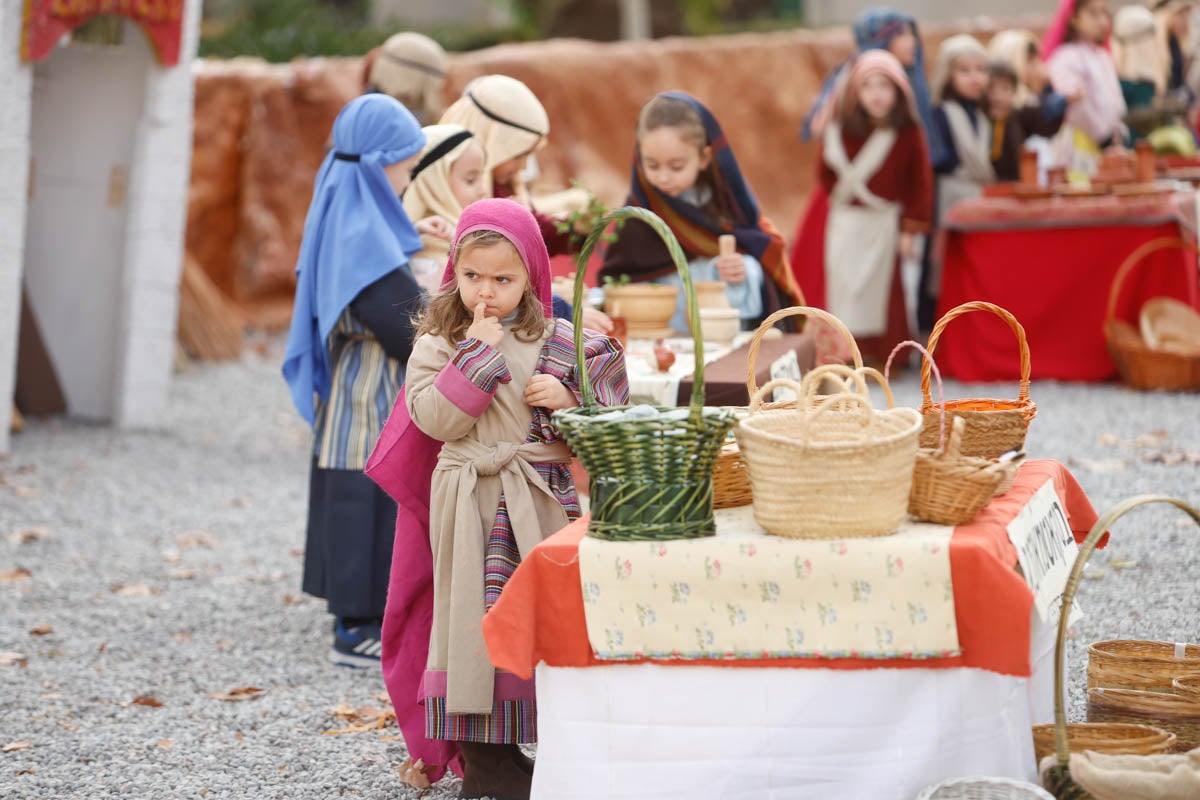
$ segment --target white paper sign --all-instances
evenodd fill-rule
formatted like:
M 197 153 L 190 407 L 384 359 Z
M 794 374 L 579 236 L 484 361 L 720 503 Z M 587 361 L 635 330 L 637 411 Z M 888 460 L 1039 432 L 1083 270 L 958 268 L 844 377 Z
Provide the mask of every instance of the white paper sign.
M 1019 562 L 1026 581 L 1034 593 L 1035 606 L 1043 622 L 1059 619 L 1066 582 L 1078 552 L 1077 544 L 1052 480 L 1047 480 L 1007 527 L 1009 538 L 1018 551 Z M 1079 610 L 1072 608 L 1072 620 Z
M 784 355 L 772 362 L 770 372 L 770 379 L 786 379 L 799 383 L 803 378 L 796 353 L 793 349 L 787 351 Z M 773 390 L 772 397 L 773 402 L 789 402 L 796 399 L 796 392 L 786 387 L 777 387 Z

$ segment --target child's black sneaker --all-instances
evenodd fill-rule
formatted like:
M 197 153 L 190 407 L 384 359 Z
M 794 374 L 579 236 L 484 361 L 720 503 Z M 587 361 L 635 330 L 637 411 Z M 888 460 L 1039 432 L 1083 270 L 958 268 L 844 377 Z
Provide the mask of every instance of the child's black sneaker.
M 381 625 L 377 623 L 362 624 L 347 628 L 339 617 L 334 624 L 333 646 L 330 652 L 330 658 L 336 665 L 354 668 L 379 668 L 381 661 Z

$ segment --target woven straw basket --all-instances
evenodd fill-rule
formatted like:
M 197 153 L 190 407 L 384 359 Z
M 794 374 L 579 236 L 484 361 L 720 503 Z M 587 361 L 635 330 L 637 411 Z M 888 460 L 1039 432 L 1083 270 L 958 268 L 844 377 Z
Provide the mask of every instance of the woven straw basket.
M 1088 750 L 1108 754 L 1154 755 L 1170 752 L 1174 748 L 1176 740 L 1175 735 L 1158 728 L 1142 724 L 1119 724 L 1073 723 L 1067 726 L 1068 744 L 1070 753 L 1080 753 Z M 1040 763 L 1045 757 L 1055 752 L 1055 724 L 1045 724 L 1032 727 L 1036 762 Z
M 1011 481 L 1018 465 L 1017 459 L 1003 464 L 993 460 L 961 455 L 961 443 L 967 421 L 961 416 L 953 417 L 952 428 L 948 441 L 945 430 L 946 413 L 940 373 L 929 352 L 915 341 L 899 343 L 893 350 L 885 366 L 885 384 L 894 357 L 905 347 L 912 347 L 920 351 L 936 379 L 939 393 L 939 443 L 936 449 L 921 447 L 918 451 L 914 472 L 913 485 L 908 504 L 908 513 L 918 519 L 944 525 L 960 525 L 968 523 L 984 508 L 1005 481 Z
M 1087 690 L 1087 718 L 1091 722 L 1150 724 L 1175 735 L 1177 740 L 1171 750 L 1177 752 L 1185 752 L 1200 746 L 1200 699 L 1172 694 L 1132 690 L 1098 688 Z
M 1154 503 L 1167 503 L 1185 512 L 1200 526 L 1200 511 L 1177 499 L 1160 495 L 1144 495 L 1124 500 L 1104 514 L 1092 527 L 1080 548 L 1067 580 L 1062 601 L 1057 636 L 1054 667 L 1055 717 L 1054 743 L 1055 747 L 1055 764 L 1043 775 L 1044 786 L 1059 800 L 1085 800 L 1091 796 L 1075 783 L 1070 773 L 1069 762 L 1071 748 L 1064 704 L 1064 661 L 1069 617 L 1085 567 L 1100 540 L 1122 516 L 1138 507 Z M 1106 721 L 1088 729 L 1089 736 L 1115 740 L 1130 737 L 1125 727 Z M 1154 728 L 1165 734 L 1164 725 L 1154 724 Z M 1110 726 L 1106 732 L 1102 725 Z
M 1173 691 L 1172 680 L 1181 675 L 1200 671 L 1200 645 L 1132 640 L 1114 640 L 1094 643 L 1088 649 L 1088 688 L 1124 689 L 1168 693 Z
M 1007 323 L 1017 339 L 1020 359 L 1020 382 L 1017 400 L 983 399 L 964 399 L 948 401 L 943 404 L 949 420 L 960 416 L 967 420 L 961 447 L 962 455 L 993 459 L 1011 450 L 1023 449 L 1029 423 L 1036 415 L 1036 406 L 1029 396 L 1031 361 L 1025 330 L 1009 311 L 990 303 L 974 301 L 957 306 L 937 321 L 929 338 L 927 349 L 932 354 L 945 328 L 955 318 L 974 311 L 986 311 L 997 315 Z M 921 447 L 937 447 L 940 416 L 931 399 L 931 369 L 929 361 L 924 361 L 921 372 L 921 384 L 923 399 L 921 411 L 926 418 L 921 437 Z M 1006 491 L 1009 486 L 1002 486 L 1000 491 Z
M 1053 796 L 1036 785 L 1004 778 L 963 778 L 944 781 L 923 790 L 915 800 L 1054 800 Z
M 749 345 L 747 356 L 747 396 L 752 398 L 758 390 L 756 376 L 758 355 L 767 332 L 783 319 L 795 316 L 803 316 L 822 320 L 843 336 L 848 344 L 855 367 L 862 367 L 862 358 L 853 336 L 840 320 L 823 310 L 804 306 L 796 306 L 779 310 L 767 317 L 755 331 Z M 725 443 L 714 469 L 714 508 L 719 509 L 747 506 L 753 501 L 753 493 L 738 444 L 734 441 Z M 763 408 L 768 409 L 787 404 L 764 403 Z
M 755 520 L 770 533 L 793 538 L 826 539 L 889 535 L 903 522 L 909 496 L 921 422 L 919 413 L 912 409 L 877 411 L 871 407 L 864 373 L 843 366 L 825 365 L 808 372 L 800 386 L 788 381 L 770 381 L 753 396 L 750 413 L 735 431 L 753 488 Z M 762 401 L 776 386 L 789 386 L 799 393 L 793 408 L 761 409 Z M 819 397 L 815 394 L 826 376 L 854 382 L 855 390 Z
M 583 403 L 577 408 L 556 411 L 551 417 L 589 474 L 591 510 L 588 536 L 617 540 L 656 540 L 692 538 L 714 535 L 712 472 L 719 453 L 735 418 L 732 409 L 704 409 L 704 351 L 695 289 L 683 251 L 663 220 L 644 208 L 626 207 L 606 214 L 589 235 L 579 255 L 574 292 L 574 315 L 576 362 Z M 692 395 L 686 414 L 680 415 L 678 409 L 657 409 L 670 415 L 647 419 L 597 418 L 617 409 L 599 408 L 584 361 L 582 315 L 585 266 L 601 235 L 612 222 L 636 218 L 654 229 L 664 241 L 682 279 L 694 344 L 695 362 Z
M 1143 390 L 1192 391 L 1200 390 L 1200 359 L 1192 355 L 1153 349 L 1147 343 L 1137 329 L 1116 317 L 1116 307 L 1123 284 L 1130 272 L 1151 254 L 1168 249 L 1183 249 L 1190 253 L 1198 253 L 1195 245 L 1178 238 L 1166 237 L 1146 242 L 1131 253 L 1119 267 L 1113 278 L 1104 327 L 1104 332 L 1108 347 L 1123 382 L 1133 388 Z M 1195 269 L 1195 264 L 1190 262 L 1188 269 Z
M 1175 693 L 1181 696 L 1189 697 L 1200 703 L 1200 673 L 1190 673 L 1175 678 L 1172 683 Z

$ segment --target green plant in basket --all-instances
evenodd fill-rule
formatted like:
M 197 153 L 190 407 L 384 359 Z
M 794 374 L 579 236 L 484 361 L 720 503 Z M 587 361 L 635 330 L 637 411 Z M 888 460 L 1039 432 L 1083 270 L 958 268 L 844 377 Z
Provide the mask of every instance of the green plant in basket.
M 666 224 L 646 208 L 625 207 L 601 216 L 588 236 L 579 254 L 573 298 L 577 366 L 583 402 L 578 408 L 556 411 L 553 420 L 590 475 L 591 520 L 588 535 L 611 540 L 662 540 L 714 535 L 712 471 L 735 415 L 731 409 L 704 408 L 704 349 L 701 337 L 693 332 L 695 364 L 692 396 L 687 408 L 658 408 L 647 406 L 599 408 L 583 360 L 583 330 L 581 324 L 585 264 L 609 224 L 635 218 L 647 224 L 662 238 L 683 281 L 691 331 L 701 331 L 696 293 L 683 251 Z
M 596 197 L 596 195 L 577 181 L 572 179 L 571 186 L 586 193 L 587 204 L 584 208 L 573 210 L 555 224 L 559 234 L 569 233 L 573 247 L 579 245 L 588 234 L 581 231 L 591 231 L 598 220 L 604 217 L 609 213 L 610 209 Z M 615 231 L 611 232 L 602 230 L 599 240 L 609 244 L 617 239 Z M 619 229 L 621 221 L 617 221 Z

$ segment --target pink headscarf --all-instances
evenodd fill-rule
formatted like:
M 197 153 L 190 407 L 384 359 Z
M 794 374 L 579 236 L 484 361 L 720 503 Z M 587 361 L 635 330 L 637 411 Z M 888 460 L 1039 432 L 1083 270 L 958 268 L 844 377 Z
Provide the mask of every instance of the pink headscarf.
M 473 203 L 465 209 L 459 219 L 441 286 L 443 290 L 456 282 L 454 256 L 463 237 L 476 231 L 493 231 L 501 234 L 513 245 L 527 269 L 531 288 L 534 294 L 541 302 L 547 318 L 553 317 L 550 260 L 543 236 L 537 221 L 530 211 L 520 204 L 510 199 L 485 199 Z
M 1048 61 L 1055 50 L 1065 42 L 1070 20 L 1074 16 L 1077 6 L 1082 0 L 1060 0 L 1059 5 L 1052 20 L 1044 32 L 1041 44 L 1041 58 Z M 1106 39 L 1104 45 L 1105 49 L 1109 49 L 1109 43 Z
M 889 78 L 901 91 L 908 105 L 913 121 L 920 125 L 920 120 L 913 91 L 901 62 L 889 51 L 876 49 L 863 52 L 852 63 L 847 80 L 842 91 L 841 102 L 843 114 L 857 102 L 857 94 L 867 77 L 873 74 L 880 73 Z

